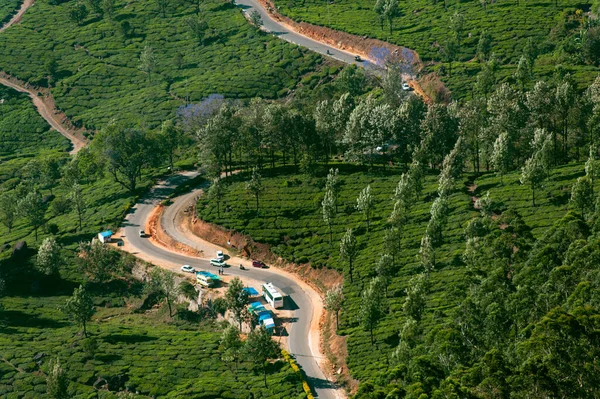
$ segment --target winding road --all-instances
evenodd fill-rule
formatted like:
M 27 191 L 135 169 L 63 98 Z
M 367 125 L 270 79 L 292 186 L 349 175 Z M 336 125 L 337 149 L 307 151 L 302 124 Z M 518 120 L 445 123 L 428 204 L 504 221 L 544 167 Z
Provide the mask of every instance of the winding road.
M 255 9 L 260 15 L 262 20 L 262 29 L 282 39 L 321 54 L 349 64 L 355 64 L 373 71 L 380 71 L 381 69 L 374 64 L 366 60 L 358 62 L 354 59 L 357 54 L 338 49 L 339 48 L 315 40 L 299 33 L 295 31 L 285 24 L 275 20 L 263 6 L 256 0 L 235 0 L 236 5 L 242 8 L 244 12 L 248 15 Z
M 225 269 L 225 274 L 249 278 L 260 281 L 270 281 L 288 296 L 285 301 L 285 309 L 292 312 L 287 327 L 289 352 L 293 354 L 305 373 L 308 381 L 318 398 L 329 399 L 336 399 L 344 397 L 340 389 L 327 380 L 319 366 L 320 355 L 318 351 L 318 338 L 311 334 L 311 323 L 314 317 L 314 308 L 311 299 L 316 293 L 307 293 L 311 288 L 299 282 L 289 274 L 277 269 L 256 269 L 249 266 L 246 271 L 235 267 Z M 189 264 L 200 270 L 208 270 L 214 272 L 216 268 L 211 266 L 208 260 L 173 252 L 156 245 L 147 238 L 139 237 L 138 231 L 145 229 L 149 216 L 159 202 L 165 198 L 179 185 L 196 176 L 196 172 L 189 172 L 185 174 L 175 175 L 154 187 L 146 198 L 136 205 L 126 219 L 123 230 L 125 239 L 132 254 L 145 254 L 160 262 L 162 266 L 177 271 L 182 264 Z M 198 191 L 194 191 L 174 199 L 163 218 L 165 230 L 174 238 L 194 248 L 197 244 L 175 227 L 173 220 L 197 197 Z

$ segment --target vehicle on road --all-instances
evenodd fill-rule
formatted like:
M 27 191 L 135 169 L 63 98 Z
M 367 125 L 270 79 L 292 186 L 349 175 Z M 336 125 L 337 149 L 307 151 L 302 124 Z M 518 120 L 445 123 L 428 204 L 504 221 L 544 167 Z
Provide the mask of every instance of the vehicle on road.
M 360 56 L 358 55 L 357 55 L 354 57 L 355 61 L 360 62 L 362 62 L 362 60 Z
M 269 282 L 262 285 L 263 296 L 268 303 L 275 309 L 283 307 L 283 296 L 279 292 L 274 286 L 273 284 Z
M 411 91 L 412 89 L 407 82 L 403 82 L 402 85 L 402 90 L 407 91 Z
M 220 267 L 226 267 L 228 266 L 226 262 L 222 259 L 219 259 L 215 258 L 210 260 L 210 264 L 213 266 Z
M 195 272 L 195 268 L 189 265 L 183 265 L 181 268 L 181 270 L 182 272 L 193 273 Z
M 146 235 L 144 230 L 139 230 L 139 237 L 145 237 L 145 235 Z
M 220 260 L 224 260 L 225 258 L 223 251 L 220 251 L 220 250 L 216 252 L 216 259 Z
M 268 266 L 263 262 L 259 260 L 254 260 L 252 261 L 252 265 L 253 267 L 262 268 L 268 268 Z
M 213 287 L 216 283 L 220 281 L 220 277 L 212 273 L 204 271 L 199 271 L 201 272 L 196 272 L 196 279 L 199 284 L 205 287 L 209 288 Z

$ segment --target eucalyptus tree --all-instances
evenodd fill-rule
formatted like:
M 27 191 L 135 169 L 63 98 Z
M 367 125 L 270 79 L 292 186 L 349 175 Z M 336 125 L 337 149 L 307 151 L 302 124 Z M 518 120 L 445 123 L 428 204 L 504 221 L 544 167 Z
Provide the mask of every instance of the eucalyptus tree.
M 37 243 L 38 233 L 38 229 L 45 224 L 46 220 L 45 214 L 46 214 L 47 205 L 43 200 L 42 196 L 36 189 L 28 193 L 24 198 L 18 201 L 17 206 L 19 215 L 28 221 L 29 225 L 34 229 L 35 235 L 35 240 Z
M 221 173 L 231 174 L 233 165 L 233 156 L 236 146 L 239 142 L 239 131 L 241 123 L 237 107 L 224 103 L 213 117 L 207 120 L 206 124 L 198 130 L 196 134 L 200 151 L 201 162 L 211 176 L 216 177 L 220 177 Z
M 545 81 L 542 80 L 535 83 L 532 89 L 526 92 L 525 104 L 530 111 L 530 122 L 534 127 L 546 129 L 550 131 L 554 124 L 556 109 L 556 101 L 552 85 Z
M 421 240 L 419 252 L 418 256 L 419 262 L 428 276 L 431 271 L 435 270 L 436 262 L 435 250 L 434 246 L 433 241 L 429 235 L 424 235 Z
M 255 197 L 256 209 L 256 213 L 258 217 L 259 210 L 259 198 L 260 194 L 264 191 L 264 187 L 262 182 L 262 178 L 256 167 L 253 168 L 250 180 L 246 182 L 246 189 L 249 193 Z
M 60 361 L 57 357 L 56 359 L 51 359 L 49 363 L 49 371 L 46 377 L 46 392 L 49 398 L 54 399 L 67 399 L 71 398 L 69 391 L 69 381 L 63 368 L 61 366 Z
M 327 291 L 325 297 L 325 308 L 330 311 L 335 313 L 336 319 L 336 331 L 339 327 L 339 313 L 342 308 L 344 299 L 343 290 L 342 285 L 338 284 L 332 288 Z
M 535 152 L 533 156 L 526 160 L 525 164 L 522 169 L 520 180 L 521 184 L 527 184 L 530 186 L 532 193 L 532 203 L 535 208 L 535 191 L 540 187 L 542 183 L 545 179 L 547 175 L 543 164 Z
M 370 185 L 366 186 L 360 193 L 357 199 L 356 209 L 364 215 L 367 227 L 367 231 L 369 231 L 371 216 L 375 204 L 374 199 L 371 193 L 371 189 Z
M 427 277 L 425 274 L 418 274 L 409 280 L 406 290 L 406 295 L 402 310 L 411 318 L 418 322 L 422 319 L 426 304 L 426 296 L 428 288 Z
M 243 350 L 243 343 L 241 339 L 239 330 L 232 326 L 228 326 L 224 331 L 220 338 L 221 359 L 225 362 L 235 364 L 235 370 L 234 375 L 237 382 L 238 377 L 237 375 L 239 364 L 243 357 L 242 348 Z
M 147 74 L 149 83 L 152 81 L 152 73 L 156 70 L 158 63 L 158 59 L 152 47 L 147 45 L 140 54 L 139 60 L 139 64 L 138 68 L 142 71 Z
M 393 21 L 396 17 L 400 16 L 399 1 L 397 0 L 386 0 L 383 7 L 383 15 L 385 19 L 387 19 L 389 26 L 389 31 L 391 36 L 393 30 Z
M 265 329 L 264 325 L 258 328 L 249 333 L 247 339 L 245 340 L 243 349 L 248 359 L 254 363 L 256 367 L 261 367 L 263 371 L 265 389 L 267 386 L 267 361 L 277 357 L 279 352 L 279 348 L 276 342 L 272 338 L 269 332 Z
M 217 206 L 217 215 L 220 220 L 220 205 L 224 198 L 226 193 L 225 186 L 224 182 L 219 178 L 215 178 L 212 184 L 208 190 L 208 196 L 209 200 L 213 201 Z
M 71 202 L 72 208 L 76 213 L 78 218 L 78 227 L 81 231 L 83 218 L 84 213 L 87 208 L 87 202 L 81 186 L 77 182 L 72 187 L 70 192 L 68 196 L 69 201 Z
M 366 289 L 362 291 L 360 306 L 358 316 L 361 324 L 365 330 L 369 332 L 372 346 L 374 343 L 374 337 L 373 332 L 383 317 L 385 316 L 386 308 L 385 300 L 381 291 L 380 283 L 375 277 L 369 284 Z
M 592 190 L 598 174 L 598 167 L 596 158 L 597 150 L 591 144 L 590 146 L 588 159 L 585 164 L 585 170 L 586 176 L 590 179 L 592 186 Z
M 562 124 L 561 133 L 563 140 L 563 146 L 562 151 L 565 158 L 568 156 L 568 134 L 569 118 L 575 105 L 577 93 L 574 84 L 572 83 L 570 75 L 567 74 L 556 88 L 556 93 L 555 97 L 556 101 L 556 109 L 560 117 L 561 124 Z
M 348 261 L 348 269 L 350 278 L 350 282 L 353 282 L 353 263 L 357 255 L 359 250 L 357 241 L 352 229 L 348 228 L 344 234 L 340 242 L 340 261 Z
M 490 34 L 484 29 L 480 34 L 478 42 L 476 51 L 478 60 L 481 63 L 485 62 L 488 58 L 491 52 L 492 48 L 492 38 Z
M 464 31 L 465 18 L 464 15 L 456 11 L 450 18 L 450 28 L 459 47 L 461 44 L 462 38 Z
M 515 70 L 514 77 L 519 84 L 522 92 L 525 90 L 525 86 L 530 82 L 533 76 L 532 66 L 530 64 L 528 59 L 523 55 L 519 60 L 517 65 L 517 69 Z
M 243 282 L 237 276 L 234 279 L 230 281 L 227 289 L 225 293 L 225 298 L 228 308 L 233 314 L 234 319 L 239 323 L 239 329 L 242 330 L 242 323 L 245 317 L 245 313 L 247 312 L 247 307 L 249 295 L 247 291 L 244 288 Z
M 443 230 L 447 222 L 448 216 L 448 212 L 447 196 L 441 196 L 436 198 L 432 204 L 430 211 L 431 216 L 426 231 L 426 236 L 430 238 L 432 245 L 437 246 L 441 245 L 443 237 Z
M 570 202 L 574 208 L 581 212 L 582 217 L 585 218 L 588 213 L 589 212 L 593 211 L 594 199 L 594 194 L 593 187 L 591 179 L 586 176 L 583 176 L 578 178 L 576 182 L 572 185 Z
M 329 244 L 332 245 L 332 227 L 336 214 L 336 201 L 333 192 L 330 188 L 326 188 L 325 194 L 324 198 L 322 202 L 322 209 L 323 219 L 325 223 L 328 227 L 329 233 Z
M 382 280 L 384 288 L 385 294 L 387 297 L 387 289 L 391 280 L 392 276 L 392 270 L 394 263 L 392 256 L 388 254 L 382 254 L 378 260 L 375 266 L 375 271 L 376 275 Z
M 150 292 L 162 296 L 166 302 L 168 307 L 169 317 L 173 317 L 173 310 L 172 312 L 173 303 L 179 294 L 179 287 L 175 281 L 175 276 L 173 272 L 154 267 L 149 274 L 149 281 L 147 284 L 146 289 Z
M 439 166 L 442 162 L 445 154 L 448 154 L 452 149 L 456 141 L 458 132 L 458 119 L 449 113 L 446 105 L 434 104 L 429 106 L 425 117 L 421 123 L 422 136 L 423 138 L 421 146 L 422 153 L 420 158 L 416 161 L 423 162 L 427 161 L 432 166 Z
M 182 129 L 175 125 L 172 120 L 167 120 L 161 125 L 161 129 L 158 135 L 158 139 L 160 143 L 161 152 L 166 155 L 170 171 L 173 172 L 174 168 L 174 161 L 178 150 L 184 143 L 184 137 Z
M 508 135 L 505 131 L 498 136 L 494 144 L 493 150 L 491 158 L 491 162 L 500 177 L 500 183 L 503 184 L 503 176 L 509 171 L 512 158 L 510 152 L 508 140 Z
M 401 241 L 402 237 L 401 229 L 397 227 L 391 227 L 386 229 L 383 240 L 384 247 L 384 251 L 391 256 L 392 263 L 396 263 L 396 259 L 399 255 L 403 246 Z

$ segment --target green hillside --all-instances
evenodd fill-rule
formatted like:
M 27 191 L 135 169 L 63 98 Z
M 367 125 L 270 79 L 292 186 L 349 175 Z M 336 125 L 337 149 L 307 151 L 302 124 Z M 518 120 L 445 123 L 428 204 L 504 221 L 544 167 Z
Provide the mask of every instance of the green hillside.
M 515 228 L 521 234 L 529 229 L 535 239 L 541 239 L 552 226 L 568 212 L 571 184 L 585 172 L 582 164 L 565 165 L 553 169 L 550 178 L 537 195 L 539 199 L 536 207 L 532 206 L 530 189 L 519 182 L 520 173 L 511 173 L 501 180 L 494 174 L 484 174 L 476 178 L 467 176 L 457 182 L 455 192 L 449 198 L 449 219 L 443 231 L 443 243 L 436 251 L 436 267 L 429 277 L 424 313 L 412 338 L 412 356 L 429 354 L 429 366 L 407 363 L 398 368 L 398 359 L 392 360 L 394 351 L 398 350 L 407 316 L 403 306 L 414 276 L 422 272 L 418 257 L 421 238 L 425 233 L 433 200 L 437 195 L 436 175 L 428 174 L 422 195 L 413 206 L 408 220 L 401 228 L 400 253 L 391 266 L 394 273 L 386 291 L 386 315 L 374 333 L 376 345 L 371 345 L 368 333 L 359 324 L 361 293 L 376 274 L 376 265 L 381 255 L 390 251 L 384 244 L 385 231 L 389 226 L 387 219 L 392 209 L 392 197 L 400 172 L 389 168 L 364 171 L 354 165 L 331 165 L 340 170 L 341 191 L 339 195 L 338 212 L 333 225 L 333 246 L 329 245 L 328 229 L 323 220 L 321 208 L 325 183 L 323 176 L 315 178 L 302 174 L 295 174 L 284 168 L 265 172 L 258 217 L 255 212 L 253 198 L 246 190 L 243 176 L 232 177 L 221 204 L 221 218 L 217 216 L 216 204 L 204 197 L 198 202 L 199 216 L 203 219 L 249 235 L 257 241 L 272 244 L 272 251 L 290 261 L 301 263 L 309 262 L 315 267 L 332 267 L 345 274 L 344 292 L 346 299 L 343 309 L 339 334 L 348 335 L 348 364 L 353 377 L 361 381 L 358 398 L 387 397 L 379 391 L 369 391 L 369 386 L 383 386 L 387 392 L 397 384 L 405 389 L 422 378 L 429 381 L 420 385 L 421 392 L 430 394 L 446 376 L 450 379 L 475 370 L 447 368 L 435 358 L 438 345 L 451 345 L 450 337 L 443 334 L 454 324 L 470 291 L 487 277 L 491 278 L 499 264 L 492 258 L 486 263 L 487 255 L 482 251 L 478 273 L 464 263 L 462 256 L 465 249 L 465 229 L 470 219 L 480 216 L 473 206 L 473 197 L 481 197 L 489 190 L 498 217 L 490 234 L 496 237 L 500 231 L 497 226 L 504 223 Z M 360 250 L 355 262 L 353 283 L 349 282 L 347 264 L 339 259 L 339 240 L 348 227 L 354 228 Z M 357 195 L 368 183 L 372 186 L 375 208 L 368 233 L 363 215 L 355 209 Z M 527 259 L 527 247 L 516 244 L 522 252 L 513 261 L 515 270 L 521 270 L 521 262 Z M 412 374 L 411 367 L 432 367 L 419 377 Z M 467 380 L 462 389 L 479 398 L 468 385 L 473 381 Z M 442 396 L 411 396 L 407 391 L 407 396 L 386 396 L 395 398 L 438 397 Z M 521 216 L 522 222 L 509 216 L 514 210 Z M 465 367 L 473 366 L 472 360 L 461 363 Z
M 319 56 L 260 32 L 246 22 L 239 9 L 230 4 L 219 1 L 202 2 L 198 17 L 193 3 L 176 1 L 170 2 L 163 16 L 155 1 L 127 2 L 123 0 L 114 1 L 113 16 L 97 14 L 87 6 L 87 16 L 79 24 L 69 18 L 78 1 L 72 0 L 55 2 L 39 1 L 26 13 L 22 22 L 0 35 L 0 69 L 34 84 L 51 86 L 58 108 L 65 111 L 72 121 L 92 129 L 102 128 L 111 118 L 129 118 L 142 121 L 153 126 L 174 115 L 174 111 L 188 101 L 196 101 L 215 93 L 231 98 L 274 98 L 284 95 L 299 82 L 303 74 L 312 70 L 319 61 Z M 151 46 L 154 54 L 150 75 L 140 69 L 140 55 L 146 46 Z

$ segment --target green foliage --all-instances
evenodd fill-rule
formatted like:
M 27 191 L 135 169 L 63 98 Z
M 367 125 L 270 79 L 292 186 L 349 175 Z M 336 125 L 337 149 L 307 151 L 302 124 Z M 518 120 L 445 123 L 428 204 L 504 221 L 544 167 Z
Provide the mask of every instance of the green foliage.
M 63 369 L 60 364 L 60 360 L 58 358 L 50 361 L 49 366 L 50 370 L 46 379 L 46 384 L 47 386 L 46 391 L 48 395 L 51 399 L 67 399 L 70 397 L 68 393 L 68 380 Z
M 87 323 L 91 318 L 95 312 L 91 296 L 83 285 L 81 285 L 74 290 L 72 297 L 70 297 L 62 308 L 62 311 L 72 320 L 82 327 L 84 336 L 87 337 Z
M 75 0 L 67 0 L 54 5 L 42 1 L 26 12 L 21 23 L 2 33 L 0 40 L 0 69 L 36 85 L 46 85 L 45 63 L 50 50 L 58 65 L 52 91 L 58 108 L 64 110 L 71 120 L 90 129 L 102 129 L 111 118 L 140 120 L 154 127 L 173 116 L 176 108 L 185 104 L 184 98 L 195 102 L 214 93 L 219 93 L 229 98 L 276 98 L 282 96 L 319 62 L 319 57 L 275 37 L 259 32 L 248 24 L 239 10 L 219 1 L 209 1 L 200 3 L 201 12 L 208 26 L 202 47 L 189 32 L 184 20 L 195 14 L 195 6 L 189 2 L 173 1 L 165 18 L 157 14 L 155 2 L 147 1 L 126 4 L 125 0 L 103 0 L 101 4 L 104 11 L 102 16 L 88 17 L 79 25 L 69 20 L 69 10 L 79 3 Z M 146 46 L 153 46 L 156 61 L 151 84 L 147 73 L 138 69 L 140 55 Z M 172 63 L 177 53 L 183 55 L 182 67 L 178 68 Z
M 237 276 L 234 279 L 230 281 L 227 290 L 225 294 L 225 298 L 227 302 L 228 309 L 233 313 L 234 318 L 239 324 L 240 329 L 241 331 L 243 321 L 246 317 L 246 314 L 249 296 L 248 292 L 243 289 L 244 287 L 243 283 Z
M 5 0 L 0 5 L 0 24 L 4 24 L 6 22 L 11 18 L 13 14 L 17 12 L 19 6 L 22 2 L 22 0 Z

